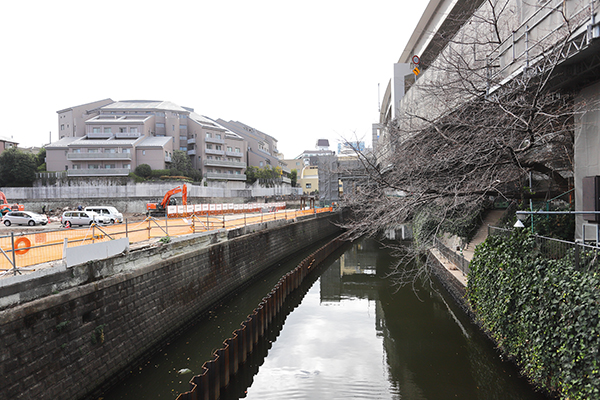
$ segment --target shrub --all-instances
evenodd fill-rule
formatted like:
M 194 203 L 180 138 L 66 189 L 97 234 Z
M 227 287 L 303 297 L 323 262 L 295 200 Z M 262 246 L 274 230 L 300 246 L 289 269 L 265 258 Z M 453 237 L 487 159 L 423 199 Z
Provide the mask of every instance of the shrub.
M 148 178 L 152 175 L 152 171 L 151 167 L 147 164 L 141 164 L 136 167 L 134 171 L 136 175 L 137 175 L 144 178 Z

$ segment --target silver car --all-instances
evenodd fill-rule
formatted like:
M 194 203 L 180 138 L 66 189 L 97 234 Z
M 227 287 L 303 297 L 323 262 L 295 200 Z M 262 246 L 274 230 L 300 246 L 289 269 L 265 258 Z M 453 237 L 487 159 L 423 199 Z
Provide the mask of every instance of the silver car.
M 2 217 L 2 221 L 5 226 L 11 226 L 12 224 L 21 225 L 27 225 L 31 226 L 40 225 L 46 225 L 48 222 L 48 218 L 44 215 L 38 214 L 33 212 L 25 211 L 11 211 Z
M 102 216 L 92 211 L 64 211 L 61 217 L 61 221 L 62 225 L 66 227 L 70 227 L 76 225 L 82 226 L 85 225 L 91 225 L 92 223 L 101 224 L 109 224 L 111 220 L 107 217 Z

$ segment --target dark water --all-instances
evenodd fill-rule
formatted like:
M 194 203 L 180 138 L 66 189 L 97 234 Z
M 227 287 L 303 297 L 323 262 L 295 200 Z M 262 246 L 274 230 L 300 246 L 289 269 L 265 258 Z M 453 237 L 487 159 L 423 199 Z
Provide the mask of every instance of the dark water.
M 333 259 L 331 264 L 320 269 L 321 275 L 300 293 L 281 327 L 255 351 L 245 374 L 240 375 L 223 395 L 224 399 L 430 399 L 546 399 L 531 388 L 511 364 L 502 361 L 493 347 L 455 306 L 440 288 L 428 284 L 417 288 L 417 293 L 409 287 L 399 290 L 384 279 L 393 258 L 374 241 L 361 240 Z M 200 367 L 256 306 L 282 275 L 297 264 L 303 254 L 246 290 L 168 346 L 142 369 L 132 372 L 130 379 L 102 396 L 105 400 L 122 399 L 174 399 L 178 393 L 189 389 L 188 382 L 193 373 L 178 374 L 183 368 L 199 374 Z

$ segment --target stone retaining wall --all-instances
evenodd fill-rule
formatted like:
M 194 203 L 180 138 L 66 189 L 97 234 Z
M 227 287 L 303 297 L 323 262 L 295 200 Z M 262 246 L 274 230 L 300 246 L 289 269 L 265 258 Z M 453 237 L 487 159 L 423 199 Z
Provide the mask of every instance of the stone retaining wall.
M 61 272 L 59 277 L 42 275 L 37 283 L 49 290 L 63 290 L 53 294 L 36 294 L 43 297 L 0 311 L 0 377 L 0 399 L 81 399 L 101 388 L 153 352 L 166 340 L 196 318 L 274 264 L 287 256 L 340 231 L 335 224 L 340 214 L 323 214 L 316 216 L 305 217 L 296 222 L 282 222 L 261 226 L 251 226 L 228 232 L 223 231 L 207 236 L 194 236 L 171 243 L 143 249 L 109 259 L 90 262 Z M 39 286 L 30 282 L 29 291 Z M 53 278 L 62 284 L 52 283 Z

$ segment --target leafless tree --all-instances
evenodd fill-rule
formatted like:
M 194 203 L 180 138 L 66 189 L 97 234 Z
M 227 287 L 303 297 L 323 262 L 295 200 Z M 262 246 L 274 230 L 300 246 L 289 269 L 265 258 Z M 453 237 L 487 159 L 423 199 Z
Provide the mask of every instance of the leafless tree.
M 347 225 L 349 238 L 377 234 L 396 225 L 413 221 L 424 212 L 435 222 L 419 226 L 417 245 L 428 247 L 447 221 L 466 216 L 479 210 L 491 199 L 498 197 L 506 199 L 522 198 L 530 193 L 528 178 L 531 174 L 544 184 L 548 196 L 568 191 L 573 168 L 574 117 L 577 113 L 573 92 L 559 86 L 556 81 L 557 71 L 565 57 L 575 29 L 581 25 L 559 8 L 554 17 L 562 20 L 551 33 L 535 43 L 531 42 L 518 70 L 505 69 L 505 75 L 497 73 L 503 57 L 493 57 L 502 42 L 518 28 L 513 20 L 514 0 L 487 0 L 452 38 L 445 38 L 447 45 L 434 62 L 427 67 L 427 73 L 415 83 L 404 98 L 400 116 L 389 123 L 385 142 L 375 158 L 358 154 L 369 176 L 354 193 L 343 198 L 354 217 Z M 407 275 L 397 276 L 399 283 L 407 283 L 426 271 L 418 267 Z

